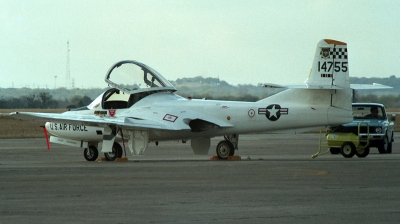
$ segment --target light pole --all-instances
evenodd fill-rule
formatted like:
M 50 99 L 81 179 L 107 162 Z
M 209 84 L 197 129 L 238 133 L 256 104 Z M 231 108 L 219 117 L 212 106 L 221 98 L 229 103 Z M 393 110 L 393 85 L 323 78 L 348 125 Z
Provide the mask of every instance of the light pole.
M 57 76 L 54 76 L 55 80 L 55 85 L 54 89 L 56 89 L 56 82 Z

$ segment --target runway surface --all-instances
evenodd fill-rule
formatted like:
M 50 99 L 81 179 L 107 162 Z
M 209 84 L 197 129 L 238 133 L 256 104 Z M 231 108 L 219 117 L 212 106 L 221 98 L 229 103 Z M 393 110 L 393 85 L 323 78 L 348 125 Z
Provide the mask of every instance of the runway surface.
M 239 150 L 236 154 L 242 156 L 242 161 L 209 161 L 210 156 L 215 155 L 215 147 L 220 139 L 212 139 L 212 146 L 208 156 L 194 156 L 189 143 L 184 144 L 176 142 L 161 142 L 159 146 L 151 144 L 144 156 L 138 157 L 128 156 L 129 162 L 88 162 L 83 159 L 83 150 L 53 144 L 52 149 L 48 152 L 44 139 L 0 139 L 0 150 L 2 154 L 0 161 L 0 223 L 400 223 L 400 144 L 393 142 L 393 154 L 379 154 L 376 148 L 371 148 L 371 154 L 362 159 L 357 157 L 346 159 L 340 155 L 325 155 L 312 160 L 310 156 L 318 151 L 319 134 L 270 134 L 268 135 L 244 135 L 239 138 Z M 396 133 L 395 140 L 399 141 L 400 134 Z

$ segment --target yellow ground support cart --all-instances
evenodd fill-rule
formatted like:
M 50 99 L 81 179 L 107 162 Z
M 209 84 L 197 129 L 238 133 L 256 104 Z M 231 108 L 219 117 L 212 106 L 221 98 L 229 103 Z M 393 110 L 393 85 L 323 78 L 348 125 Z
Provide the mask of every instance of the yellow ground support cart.
M 312 158 L 325 154 L 329 152 L 332 154 L 342 154 L 346 158 L 352 158 L 355 154 L 359 157 L 366 157 L 369 153 L 370 149 L 369 148 L 369 126 L 367 122 L 358 123 L 357 133 L 349 132 L 342 132 L 328 131 L 324 138 L 322 135 L 322 131 L 320 131 L 321 136 L 320 137 L 319 150 L 316 154 L 312 155 Z M 367 132 L 361 134 L 367 134 L 360 137 L 360 132 L 362 124 L 365 124 Z M 329 149 L 321 154 L 321 149 L 325 147 Z

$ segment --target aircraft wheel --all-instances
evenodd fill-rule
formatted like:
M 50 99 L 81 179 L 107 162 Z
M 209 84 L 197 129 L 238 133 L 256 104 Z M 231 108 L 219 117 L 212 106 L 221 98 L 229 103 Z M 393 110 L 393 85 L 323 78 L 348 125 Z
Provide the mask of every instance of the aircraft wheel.
M 341 149 L 340 148 L 340 153 L 346 158 L 352 158 L 356 152 L 354 144 L 350 142 L 345 142 L 344 144 L 343 142 Z
M 355 153 L 358 157 L 362 158 L 366 157 L 369 153 L 370 152 L 370 148 L 368 147 L 366 147 L 366 148 L 358 150 L 357 149 Z
M 95 161 L 97 159 L 98 155 L 98 150 L 95 146 L 91 145 L 89 145 L 89 147 L 84 149 L 84 158 L 88 161 Z
M 339 154 L 340 152 L 340 148 L 330 148 L 330 153 L 333 154 Z
M 233 144 L 232 145 L 233 149 L 231 150 L 230 151 L 229 156 L 234 156 L 235 150 Z
M 122 156 L 122 148 L 119 143 L 115 142 L 114 143 L 112 148 L 112 152 L 104 153 L 104 155 L 107 161 L 115 161 L 117 157 L 118 158 L 121 158 Z
M 230 156 L 233 156 L 234 154 L 234 148 L 233 144 L 229 141 L 227 140 L 226 140 L 219 142 L 219 143 L 216 148 L 216 152 L 219 159 L 227 159 L 229 155 Z

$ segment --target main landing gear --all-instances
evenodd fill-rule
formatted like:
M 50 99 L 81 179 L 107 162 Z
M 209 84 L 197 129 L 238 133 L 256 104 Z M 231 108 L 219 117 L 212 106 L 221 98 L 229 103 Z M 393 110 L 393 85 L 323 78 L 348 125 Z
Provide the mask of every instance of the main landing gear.
M 235 150 L 236 149 L 238 149 L 238 141 L 239 135 L 233 134 L 235 135 L 232 135 L 224 136 L 225 140 L 219 142 L 216 148 L 216 152 L 219 159 L 228 159 L 229 156 L 234 156 Z
M 122 150 L 122 148 L 120 144 L 116 142 L 115 141 L 112 148 L 112 152 L 104 153 L 105 159 L 108 161 L 114 161 L 118 158 L 121 158 L 123 153 Z M 87 149 L 86 147 L 84 150 L 84 158 L 88 161 L 95 161 L 98 157 L 98 149 L 93 145 L 89 145 Z
M 104 153 L 104 155 L 107 161 L 114 161 L 118 158 L 121 158 L 122 156 L 122 148 L 120 144 L 116 142 L 115 141 L 112 148 L 112 152 Z

